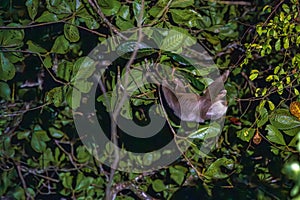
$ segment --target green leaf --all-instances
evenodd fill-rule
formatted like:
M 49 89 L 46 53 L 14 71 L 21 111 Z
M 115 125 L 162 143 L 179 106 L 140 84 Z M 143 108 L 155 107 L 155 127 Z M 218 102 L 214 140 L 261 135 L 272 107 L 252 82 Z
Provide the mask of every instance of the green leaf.
M 285 134 L 293 137 L 299 133 L 300 133 L 300 127 L 296 127 L 298 128 L 295 128 L 287 130 L 283 130 L 283 131 Z
M 86 81 L 87 79 L 88 78 L 94 73 L 96 69 L 96 65 L 95 61 L 88 57 L 82 57 L 78 59 L 77 59 L 74 65 L 73 74 L 75 74 L 71 80 L 71 82 L 76 82 L 74 81 L 82 80 Z
M 136 26 L 134 24 L 134 19 L 131 19 L 130 12 L 130 7 L 127 5 L 123 5 L 119 11 L 117 16 L 116 19 L 116 25 L 122 30 L 127 30 Z
M 76 148 L 77 158 L 78 162 L 80 163 L 84 163 L 88 161 L 91 157 L 91 155 L 86 149 L 84 146 L 79 146 Z
M 0 97 L 4 99 L 5 100 L 10 100 L 11 96 L 11 90 L 8 84 L 4 82 L 0 82 Z
M 15 68 L 13 64 L 6 58 L 2 52 L 0 52 L 0 80 L 5 80 L 3 81 L 11 80 L 15 75 Z
M 59 177 L 61 181 L 62 179 L 62 184 L 65 188 L 69 189 L 73 189 L 72 188 L 73 177 L 70 172 L 65 172 L 67 173 L 63 173 L 59 174 Z
M 256 73 L 254 73 L 250 75 L 249 78 L 251 81 L 255 80 L 258 76 L 260 74 Z
M 49 130 L 51 136 L 55 138 L 60 138 L 64 136 L 64 133 L 61 131 L 53 127 L 50 127 Z
M 102 9 L 101 9 L 103 13 L 107 16 L 109 16 L 117 14 L 121 6 L 121 3 L 119 1 L 115 0 L 102 0 L 98 2 L 100 3 L 99 4 Z
M 300 122 L 297 118 L 293 117 L 287 109 L 278 109 L 270 115 L 270 120 L 271 124 L 280 130 L 285 130 L 292 129 L 298 127 L 300 127 Z
M 116 98 L 115 96 L 116 95 L 111 92 L 107 92 L 105 95 L 103 94 L 97 97 L 97 101 L 100 102 L 101 102 L 105 105 L 107 113 L 108 112 L 112 112 L 112 108 L 110 104 L 108 106 L 107 103 L 111 103 L 113 106 Z
M 55 41 L 52 47 L 51 52 L 53 53 L 64 54 L 68 52 L 70 44 L 69 45 L 68 39 L 67 41 L 63 35 L 59 36 L 58 36 Z
M 192 10 L 186 9 L 170 9 L 170 12 L 175 23 L 185 25 L 191 28 L 193 27 L 204 28 L 202 27 L 201 26 L 201 22 L 210 23 L 202 19 L 205 19 L 198 16 L 197 17 L 197 13 Z
M 184 167 L 179 165 L 175 165 L 177 166 L 171 167 L 169 168 L 171 176 L 172 179 L 179 185 L 181 185 L 183 183 L 185 176 L 186 171 L 187 173 L 187 168 Z
M 31 146 L 36 152 L 41 153 L 45 151 L 46 149 L 46 143 L 44 142 L 50 141 L 50 139 L 47 134 L 45 130 L 35 130 L 32 135 L 31 142 Z
M 24 32 L 24 30 L 0 30 L 0 39 L 1 45 L 2 47 L 6 47 L 11 49 L 15 49 L 23 46 Z M 13 24 L 13 23 L 6 26 L 11 27 L 17 27 L 21 25 L 17 24 Z
M 27 0 L 25 4 L 26 5 L 29 16 L 33 21 L 38 12 L 39 0 Z
M 172 1 L 172 2 L 170 6 L 172 8 L 176 8 L 174 7 L 179 8 L 185 8 L 189 6 L 193 6 L 194 4 L 194 0 L 176 0 Z
M 46 100 L 48 103 L 52 103 L 57 107 L 62 106 L 62 104 L 64 100 L 64 96 L 65 90 L 64 92 L 64 87 L 56 87 L 52 89 L 48 92 L 47 92 L 46 96 Z
M 120 29 L 121 30 L 127 31 L 125 30 L 127 30 L 135 27 L 134 22 L 131 20 L 129 20 L 127 21 L 118 16 L 116 18 L 116 24 Z
M 271 111 L 275 109 L 275 106 L 273 102 L 269 100 L 268 99 L 268 104 Z
M 242 130 L 238 131 L 237 132 L 237 137 L 244 141 L 249 142 L 252 138 L 255 132 L 255 129 L 251 128 L 243 128 Z
M 88 11 L 84 8 L 83 8 L 77 13 L 77 17 L 80 17 L 80 20 L 83 20 L 88 28 L 91 29 L 98 29 L 100 25 L 99 24 L 94 18 L 94 17 L 90 15 Z
M 84 174 L 82 173 L 78 173 L 76 180 L 76 182 L 75 191 L 79 192 L 87 190 L 90 185 L 92 184 L 93 178 L 84 176 Z
M 260 36 L 264 33 L 268 31 L 267 30 L 263 30 L 261 25 L 257 25 L 256 28 L 256 30 L 259 36 Z
M 50 68 L 54 65 L 52 65 L 52 60 L 50 55 L 47 55 L 44 60 L 43 63 L 46 68 Z
M 55 161 L 54 158 L 53 154 L 50 148 L 47 148 L 40 157 L 39 159 L 40 163 L 40 166 L 44 166 L 45 168 L 50 166 L 50 163 Z
M 79 91 L 75 88 L 68 88 L 68 90 L 66 96 L 66 100 L 68 104 L 71 108 L 75 110 L 76 109 L 80 106 L 81 99 L 81 95 L 82 96 L 80 91 Z
M 74 65 L 73 63 L 66 60 L 62 60 L 58 65 L 57 71 L 56 73 L 57 77 L 58 77 L 68 82 L 71 80 L 71 77 L 73 73 L 73 65 Z
M 287 49 L 289 48 L 289 38 L 287 37 L 286 36 L 283 40 L 283 46 L 286 50 Z
M 296 134 L 291 140 L 288 145 L 290 147 L 298 148 L 297 147 L 298 144 L 300 148 L 300 145 L 299 136 Z M 299 135 L 300 135 L 299 129 L 298 131 Z
M 203 35 L 204 39 L 205 37 L 207 41 L 213 45 L 219 45 L 221 41 L 220 40 L 218 37 L 219 36 L 213 35 L 209 34 L 211 33 L 204 32 L 200 35 Z
M 154 180 L 152 183 L 152 187 L 155 192 L 161 192 L 165 190 L 166 188 L 166 187 L 162 180 L 158 179 Z
M 275 46 L 275 50 L 278 51 L 281 49 L 281 39 L 280 38 L 276 41 Z
M 29 131 L 21 131 L 23 132 L 18 132 L 17 136 L 18 140 L 27 139 L 29 138 L 31 132 Z
M 160 49 L 162 49 L 166 51 L 173 51 L 178 52 L 179 48 L 181 50 L 184 39 L 185 39 L 184 34 L 180 33 L 181 32 L 171 30 L 168 35 L 164 38 L 160 46 Z
M 228 177 L 229 175 L 223 172 L 222 171 L 221 167 L 224 167 L 228 169 L 229 170 L 233 170 L 234 168 L 234 161 L 232 159 L 228 159 L 224 157 L 216 160 L 216 161 L 209 165 L 208 169 L 207 170 L 204 174 L 205 177 L 209 179 L 223 179 Z
M 282 7 L 284 11 L 288 14 L 290 13 L 290 9 L 288 5 L 287 4 L 283 4 Z
M 262 107 L 262 108 L 258 110 L 259 116 L 259 120 L 257 122 L 257 126 L 258 128 L 263 126 L 268 120 L 268 112 L 266 108 Z M 259 108 L 258 106 L 257 108 Z
M 169 56 L 167 57 L 169 57 L 176 62 L 181 65 L 185 66 L 189 66 L 191 65 L 190 61 L 186 58 L 176 53 L 166 52 L 163 53 Z M 179 70 L 185 70 L 188 72 L 190 72 L 190 70 L 186 70 L 187 69 L 185 69 L 183 68 Z
M 120 9 L 118 13 L 118 16 L 123 19 L 126 20 L 130 20 L 131 16 L 130 18 L 130 7 L 127 5 L 123 5 Z
M 48 11 L 44 11 L 40 17 L 35 20 L 35 21 L 40 23 L 45 22 L 54 22 L 59 20 L 56 14 L 52 13 Z
M 78 80 L 80 81 L 77 81 L 75 86 L 77 90 L 78 89 L 80 92 L 84 93 L 88 93 L 91 89 L 93 85 L 93 83 L 91 82 L 86 81 L 82 80 Z
M 298 47 L 300 43 L 300 36 L 298 36 L 296 40 L 296 43 Z
M 198 129 L 190 134 L 189 135 L 188 137 L 192 139 L 201 139 L 201 140 L 215 137 L 219 135 L 221 130 L 221 128 L 219 124 L 215 122 L 214 122 L 207 125 L 200 125 Z
M 20 187 L 16 187 L 14 190 L 13 195 L 14 198 L 12 199 L 23 199 L 21 200 L 25 199 L 25 192 L 23 188 L 19 186 Z
M 141 42 L 142 43 L 139 43 L 135 41 L 127 41 L 123 43 L 122 43 L 117 47 L 116 52 L 118 55 L 126 59 L 130 59 L 133 52 L 134 52 L 135 48 L 139 49 L 138 50 L 137 54 L 135 58 L 140 58 L 151 55 L 152 54 L 156 52 L 155 50 L 151 48 L 146 44 Z
M 145 19 L 146 14 L 145 11 L 145 10 L 142 12 L 143 6 L 142 8 L 141 4 L 135 1 L 134 1 L 132 5 L 133 5 L 133 11 L 135 19 L 138 24 L 142 24 Z M 142 13 L 144 13 L 143 14 L 143 15 L 141 19 L 140 17 L 141 13 Z M 141 20 L 141 22 L 139 22 L 139 20 L 140 18 Z
M 73 14 L 73 11 L 76 11 L 71 9 L 72 5 L 70 4 L 74 3 L 72 1 L 62 0 L 48 0 L 46 1 L 47 5 L 47 9 L 51 12 L 61 16 L 63 18 L 70 15 L 71 14 Z
M 31 52 L 43 53 L 47 53 L 47 50 L 41 47 L 37 44 L 36 45 L 33 41 L 29 40 L 26 44 L 28 45 L 28 50 L 33 51 Z
M 151 8 L 148 12 L 149 16 L 150 14 L 151 16 L 157 18 L 155 19 L 159 19 L 163 14 L 163 12 L 161 12 L 165 9 L 163 7 L 153 6 L 155 7 L 151 7 Z
M 236 24 L 234 23 L 229 23 L 219 28 L 220 31 L 218 37 L 222 40 L 224 40 L 226 38 L 236 38 L 238 34 L 238 32 L 234 30 L 236 30 Z
M 79 31 L 76 25 L 72 22 L 68 23 L 67 22 L 64 26 L 64 34 L 67 40 L 69 40 L 71 42 L 75 42 L 79 41 L 80 38 Z
M 266 136 L 269 140 L 270 142 L 282 145 L 286 145 L 285 141 L 282 134 L 275 126 L 268 124 L 266 127 L 266 129 L 268 132 L 267 136 Z
M 14 157 L 15 155 L 15 148 L 12 147 L 11 142 L 12 144 L 11 137 L 3 137 L 5 138 L 1 139 L 1 148 L 4 149 L 5 149 L 5 156 Z M 1 152 L 0 153 L 1 157 L 3 155 L 3 151 Z

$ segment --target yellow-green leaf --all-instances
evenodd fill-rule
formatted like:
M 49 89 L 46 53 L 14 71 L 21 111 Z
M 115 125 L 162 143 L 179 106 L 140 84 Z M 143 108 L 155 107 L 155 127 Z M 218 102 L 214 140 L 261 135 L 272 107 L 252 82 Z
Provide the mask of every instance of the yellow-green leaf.
M 274 110 L 275 108 L 275 106 L 272 101 L 268 101 L 268 103 L 270 110 Z

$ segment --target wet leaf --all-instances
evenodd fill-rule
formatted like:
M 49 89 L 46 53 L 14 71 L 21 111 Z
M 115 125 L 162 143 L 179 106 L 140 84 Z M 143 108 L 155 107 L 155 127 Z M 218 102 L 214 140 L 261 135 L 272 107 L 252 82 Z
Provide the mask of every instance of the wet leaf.
M 295 128 L 300 126 L 300 121 L 296 118 L 292 116 L 291 116 L 290 112 L 286 109 L 279 109 L 270 115 L 270 121 L 272 125 L 281 130 L 286 130 Z

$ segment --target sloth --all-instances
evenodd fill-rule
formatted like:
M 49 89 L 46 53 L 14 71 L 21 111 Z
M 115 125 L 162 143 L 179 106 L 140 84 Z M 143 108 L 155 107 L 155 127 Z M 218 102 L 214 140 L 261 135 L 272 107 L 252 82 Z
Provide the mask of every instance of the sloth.
M 225 102 L 224 98 L 227 92 L 223 86 L 225 81 L 226 81 L 229 74 L 229 70 L 227 70 L 219 77 L 207 87 L 202 96 L 190 92 L 186 92 L 182 82 L 178 79 L 174 80 L 176 86 L 173 90 L 165 79 L 163 82 L 161 88 L 164 98 L 169 106 L 173 111 L 175 115 L 184 121 L 190 121 L 202 123 L 209 119 L 214 120 L 220 119 L 226 113 L 227 109 L 226 100 Z

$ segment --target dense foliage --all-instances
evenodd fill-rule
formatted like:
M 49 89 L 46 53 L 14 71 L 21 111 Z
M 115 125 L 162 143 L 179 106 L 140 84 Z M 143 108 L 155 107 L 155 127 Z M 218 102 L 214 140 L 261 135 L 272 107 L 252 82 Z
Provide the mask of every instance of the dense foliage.
M 14 1 L 4 0 L 0 6 L 0 192 L 1 199 L 101 199 L 105 198 L 130 199 L 300 199 L 300 164 L 299 160 L 300 142 L 300 99 L 299 94 L 300 72 L 300 6 L 298 0 L 284 1 L 242 1 L 160 0 L 156 1 L 78 0 L 30 0 Z M 204 134 L 214 136 L 213 132 L 206 131 L 206 124 L 200 126 L 199 130 L 190 135 L 194 142 L 183 155 L 167 167 L 142 173 L 132 173 L 112 170 L 90 154 L 82 143 L 74 124 L 74 112 L 77 117 L 83 116 L 93 122 L 94 116 L 75 110 L 82 104 L 90 104 L 86 100 L 93 85 L 94 74 L 104 71 L 104 75 L 100 79 L 104 81 L 96 94 L 96 107 L 99 123 L 110 124 L 107 112 L 112 111 L 110 105 L 118 104 L 118 98 L 111 92 L 127 69 L 126 64 L 131 63 L 131 73 L 142 79 L 141 71 L 148 70 L 149 64 L 159 62 L 172 68 L 161 70 L 166 79 L 174 71 L 183 72 L 195 91 L 202 92 L 207 86 L 196 70 L 190 67 L 188 62 L 176 54 L 165 51 L 159 51 L 146 48 L 140 52 L 127 46 L 117 49 L 126 53 L 103 70 L 104 63 L 95 63 L 88 55 L 99 44 L 107 44 L 107 39 L 114 35 L 122 36 L 123 31 L 136 27 L 166 28 L 176 31 L 163 40 L 157 35 L 157 41 L 173 50 L 183 50 L 176 45 L 187 46 L 197 43 L 201 44 L 213 59 L 220 71 L 230 69 L 230 75 L 226 83 L 228 108 L 222 133 L 216 142 L 214 150 L 204 157 L 200 149 Z M 123 118 L 144 125 L 150 122 L 148 111 L 150 106 L 159 103 L 159 87 L 155 84 L 148 84 L 135 91 L 130 101 L 121 105 L 120 111 Z M 169 128 L 148 144 L 142 140 L 135 141 L 122 148 L 144 148 L 150 150 L 165 143 L 160 143 L 175 137 Z M 142 166 L 151 164 L 157 157 L 148 155 L 136 161 Z M 171 116 L 169 122 L 174 128 L 178 128 L 177 119 Z M 131 52 L 137 53 L 137 59 L 131 60 Z M 177 33 L 182 33 L 190 37 L 183 38 Z M 111 40 L 110 48 L 118 48 L 112 45 L 116 41 Z M 119 135 L 120 139 L 124 141 L 130 140 Z

